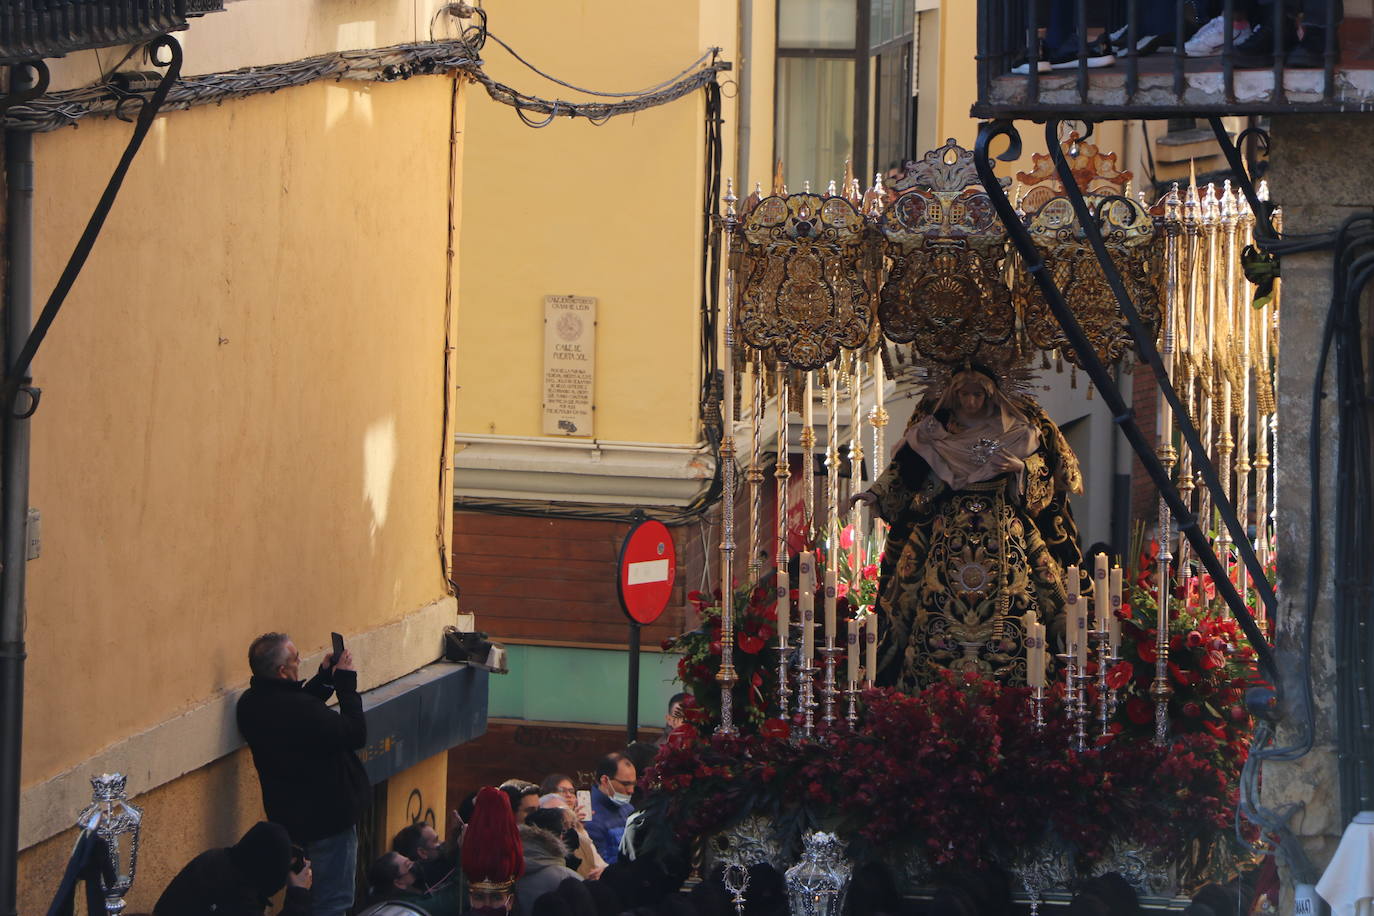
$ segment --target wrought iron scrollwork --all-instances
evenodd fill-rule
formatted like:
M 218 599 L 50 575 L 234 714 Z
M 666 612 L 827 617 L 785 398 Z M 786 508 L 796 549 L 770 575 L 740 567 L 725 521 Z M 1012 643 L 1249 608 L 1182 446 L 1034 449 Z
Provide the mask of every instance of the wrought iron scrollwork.
M 1019 158 L 1023 144 L 1013 123 L 1004 120 L 981 124 L 973 158 L 998 214 L 1052 314 L 1059 323 L 1070 345 L 1082 355 L 1083 367 L 1101 393 L 1114 418 L 1216 586 L 1219 595 L 1234 614 L 1256 652 L 1262 676 L 1282 690 L 1272 650 L 1214 552 L 1210 542 L 1134 418 L 1132 409 L 1126 404 L 1110 373 L 1097 357 L 1079 321 L 1065 299 L 1036 244 L 993 174 L 990 149 L 996 138 L 1005 137 L 1009 146 L 997 157 L 1007 161 Z M 1218 476 L 1162 367 L 1154 343 L 1141 321 L 1122 280 L 1111 261 L 1101 235 L 1057 142 L 1058 121 L 1046 123 L 1046 138 L 1068 198 L 1126 318 L 1140 350 L 1175 413 L 1181 431 L 1214 498 L 1223 493 Z M 1273 593 L 1261 569 L 1252 570 L 1256 590 L 1272 613 Z M 1228 503 L 1221 499 L 1217 506 L 1235 522 Z M 1242 552 L 1254 557 L 1242 533 Z

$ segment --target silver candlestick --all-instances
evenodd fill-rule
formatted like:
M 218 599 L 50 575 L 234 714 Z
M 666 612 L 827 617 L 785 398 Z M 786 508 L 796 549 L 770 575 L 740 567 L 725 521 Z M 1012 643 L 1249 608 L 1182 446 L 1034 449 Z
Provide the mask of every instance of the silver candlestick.
M 827 637 L 827 645 L 820 650 L 824 658 L 824 679 L 822 689 L 823 708 L 822 721 L 827 728 L 833 727 L 836 720 L 836 701 L 840 692 L 837 688 L 836 675 L 836 658 L 841 650 L 833 645 L 833 637 Z
M 857 699 L 860 692 L 858 685 L 859 681 L 850 680 L 848 686 L 844 693 L 847 699 L 847 710 L 845 718 L 851 731 L 857 727 Z
M 1109 690 L 1107 684 L 1108 670 L 1113 661 L 1113 657 L 1110 642 L 1110 630 L 1104 627 L 1103 629 L 1093 630 L 1090 635 L 1097 640 L 1098 669 L 1097 676 L 1098 693 L 1097 708 L 1101 736 L 1105 738 L 1108 734 L 1109 719 L 1111 712 L 1109 705 Z
M 793 692 L 790 687 L 788 678 L 790 655 L 791 651 L 788 644 L 788 632 L 779 630 L 778 637 L 778 666 L 777 675 L 778 685 L 777 689 L 779 713 L 779 717 L 785 720 L 789 718 L 790 700 Z
M 1044 711 L 1045 703 L 1045 688 L 1041 686 L 1032 689 L 1032 693 L 1030 699 L 1031 708 L 1035 727 L 1037 731 L 1042 731 L 1045 725 Z
M 814 693 L 814 675 L 817 670 L 810 658 L 803 658 L 802 664 L 798 668 L 798 687 L 797 691 L 798 701 L 797 707 L 798 713 L 802 718 L 802 738 L 809 740 L 814 736 L 815 726 L 814 716 L 816 704 Z

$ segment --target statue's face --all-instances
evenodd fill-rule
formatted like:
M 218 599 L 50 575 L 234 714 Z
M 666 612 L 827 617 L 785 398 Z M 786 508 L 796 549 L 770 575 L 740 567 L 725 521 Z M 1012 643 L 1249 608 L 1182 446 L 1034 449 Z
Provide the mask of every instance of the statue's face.
M 983 388 L 977 385 L 967 384 L 960 387 L 956 393 L 957 403 L 961 412 L 967 415 L 976 415 L 982 412 L 986 403 L 986 394 Z

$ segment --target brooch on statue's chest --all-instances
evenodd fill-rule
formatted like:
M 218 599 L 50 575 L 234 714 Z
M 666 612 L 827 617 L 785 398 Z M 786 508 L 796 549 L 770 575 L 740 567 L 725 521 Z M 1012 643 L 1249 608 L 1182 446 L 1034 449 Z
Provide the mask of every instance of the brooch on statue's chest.
M 970 447 L 971 459 L 975 465 L 982 466 L 986 465 L 996 452 L 1002 450 L 1002 444 L 999 439 L 983 437 L 978 439 L 976 443 Z

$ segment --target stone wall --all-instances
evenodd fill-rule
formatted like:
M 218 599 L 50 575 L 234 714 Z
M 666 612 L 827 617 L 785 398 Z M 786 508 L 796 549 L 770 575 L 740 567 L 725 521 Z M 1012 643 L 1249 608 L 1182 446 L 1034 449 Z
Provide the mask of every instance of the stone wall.
M 1283 863 L 1285 896 L 1281 912 L 1292 912 L 1292 886 L 1295 881 L 1315 880 L 1334 852 L 1342 831 L 1336 755 L 1336 675 L 1332 606 L 1334 579 L 1332 553 L 1334 509 L 1341 490 L 1335 476 L 1336 427 L 1333 398 L 1328 397 L 1318 427 L 1312 428 L 1312 394 L 1324 320 L 1331 295 L 1331 253 L 1321 251 L 1284 257 L 1278 380 L 1279 441 L 1276 462 L 1279 604 L 1275 631 L 1286 695 L 1276 744 L 1286 746 L 1301 743 L 1312 728 L 1313 749 L 1292 763 L 1266 763 L 1263 769 L 1262 805 L 1277 812 L 1293 805 L 1289 826 L 1301 841 L 1315 874 L 1295 874 L 1291 863 Z M 1357 152 L 1374 146 L 1374 120 L 1359 116 L 1284 116 L 1273 118 L 1270 185 L 1283 211 L 1283 229 L 1288 235 L 1329 232 L 1354 210 L 1374 205 L 1374 159 Z M 1321 445 L 1319 550 L 1311 654 L 1312 717 L 1309 723 L 1300 671 L 1311 539 L 1312 502 L 1309 445 L 1314 436 Z M 1326 382 L 1328 394 L 1335 392 L 1330 365 Z

